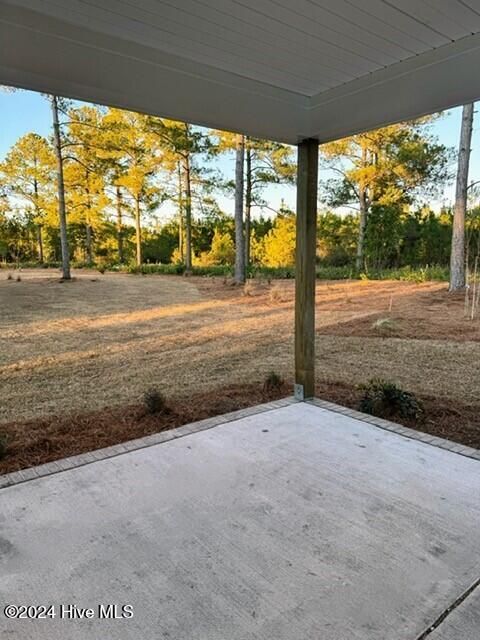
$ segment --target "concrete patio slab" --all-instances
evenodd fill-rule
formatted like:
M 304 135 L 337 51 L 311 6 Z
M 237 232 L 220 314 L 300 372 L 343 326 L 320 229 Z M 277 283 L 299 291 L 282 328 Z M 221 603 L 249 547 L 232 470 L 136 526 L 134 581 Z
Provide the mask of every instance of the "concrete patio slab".
M 169 639 L 174 640 L 417 640 L 480 577 L 480 463 L 475 460 L 374 426 L 356 418 L 301 402 L 243 417 L 225 424 L 1 489 L 0 494 L 0 639 L 5 640 Z M 478 635 L 478 593 L 476 589 L 429 634 L 432 640 L 474 640 Z M 54 605 L 54 619 L 6 619 L 5 605 Z M 132 618 L 100 619 L 100 605 L 129 605 L 134 609 Z M 86 607 L 94 610 L 92 619 L 67 619 Z
M 480 637 L 480 590 L 476 589 L 472 595 L 456 609 L 450 613 L 449 617 L 432 633 L 431 640 L 457 640 L 460 638 L 470 638 L 473 640 Z

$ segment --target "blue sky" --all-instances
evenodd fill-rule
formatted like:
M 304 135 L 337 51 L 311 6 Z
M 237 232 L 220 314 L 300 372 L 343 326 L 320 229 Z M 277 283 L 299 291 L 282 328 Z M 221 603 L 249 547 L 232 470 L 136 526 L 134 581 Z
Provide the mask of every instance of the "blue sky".
M 33 131 L 45 136 L 50 135 L 50 115 L 49 104 L 40 94 L 28 91 L 6 92 L 0 91 L 0 109 L 2 129 L 0 136 L 0 160 L 4 157 L 10 147 L 21 136 L 29 132 Z M 443 144 L 457 148 L 461 117 L 461 107 L 447 112 L 432 126 L 432 130 Z M 273 209 L 277 209 L 283 197 L 289 207 L 294 208 L 295 200 L 295 192 L 292 187 L 282 186 L 271 186 L 265 193 L 265 198 Z M 470 181 L 480 180 L 480 146 L 478 142 L 480 123 L 474 126 L 470 175 Z M 233 176 L 234 170 L 233 157 L 224 157 L 218 164 L 225 176 Z M 218 197 L 220 206 L 229 213 L 233 213 L 233 202 L 230 198 Z M 438 204 L 443 201 L 447 204 L 452 201 L 454 194 L 454 185 L 446 185 L 445 194 Z M 167 216 L 169 211 L 165 210 Z

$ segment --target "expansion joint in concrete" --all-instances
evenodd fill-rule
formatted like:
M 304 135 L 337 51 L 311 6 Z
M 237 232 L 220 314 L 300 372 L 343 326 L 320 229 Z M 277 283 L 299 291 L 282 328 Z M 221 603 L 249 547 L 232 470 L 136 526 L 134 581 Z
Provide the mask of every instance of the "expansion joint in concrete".
M 416 640 L 426 640 L 452 613 L 456 609 L 470 596 L 471 596 L 476 589 L 480 587 L 480 578 L 479 578 L 465 591 L 450 605 L 445 609 L 429 627 L 416 638 Z

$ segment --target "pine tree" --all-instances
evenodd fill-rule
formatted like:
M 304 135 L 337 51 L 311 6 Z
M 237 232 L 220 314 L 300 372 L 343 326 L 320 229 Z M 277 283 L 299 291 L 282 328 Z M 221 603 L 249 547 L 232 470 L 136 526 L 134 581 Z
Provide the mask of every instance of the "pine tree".
M 369 211 L 373 205 L 385 206 L 411 204 L 419 194 L 434 194 L 447 177 L 448 150 L 430 135 L 426 126 L 433 118 L 424 118 L 415 122 L 407 122 L 387 127 L 323 145 L 319 148 L 324 166 L 339 176 L 339 179 L 330 179 L 323 183 L 323 197 L 328 205 L 336 207 L 341 206 L 356 207 L 359 213 L 359 232 L 357 245 L 356 266 L 360 271 L 364 266 L 365 237 Z
M 193 186 L 202 182 L 200 169 L 196 166 L 195 159 L 198 154 L 202 154 L 207 151 L 210 144 L 208 137 L 200 130 L 187 123 L 152 117 L 149 120 L 149 130 L 155 138 L 164 155 L 164 161 L 165 167 L 176 173 L 178 188 L 177 199 L 180 217 L 179 224 L 180 233 L 179 240 L 179 250 L 185 261 L 185 274 L 191 273 L 193 256 L 192 233 L 193 209 Z
M 283 144 L 245 136 L 244 141 L 244 167 L 243 190 L 244 212 L 243 216 L 245 265 L 249 266 L 251 261 L 252 235 L 252 208 L 268 208 L 268 204 L 262 197 L 264 189 L 271 184 L 295 184 L 296 166 L 292 148 Z M 215 154 L 236 152 L 237 134 L 223 131 L 214 131 L 213 134 L 216 140 L 213 150 Z M 235 181 L 226 182 L 226 189 L 236 191 L 240 198 Z
M 81 225 L 85 231 L 85 247 L 86 259 L 89 264 L 94 263 L 93 240 L 93 233 L 98 231 L 102 227 L 105 211 L 110 202 L 105 192 L 108 164 L 102 159 L 101 134 L 102 114 L 100 110 L 92 105 L 69 110 L 68 117 L 68 128 L 64 145 L 65 153 L 65 178 L 68 206 L 71 222 Z
M 244 169 L 245 147 L 245 137 L 239 133 L 236 137 L 235 183 L 235 212 L 234 216 L 235 220 L 235 280 L 237 284 L 241 284 L 245 282 L 246 277 L 245 264 L 245 237 L 243 213 L 244 193 Z
M 450 270 L 450 280 L 449 291 L 455 291 L 464 288 L 466 283 L 465 274 L 465 225 L 469 168 L 474 112 L 474 103 L 464 104 L 462 115 L 462 122 L 459 146 L 455 204 L 452 235 Z
M 102 124 L 105 129 L 104 143 L 106 156 L 118 163 L 118 169 L 115 186 L 122 188 L 130 200 L 134 218 L 135 230 L 136 263 L 139 267 L 142 263 L 142 219 L 144 215 L 158 204 L 162 194 L 155 181 L 155 176 L 161 164 L 161 153 L 149 127 L 148 117 L 141 114 L 110 108 L 103 118 Z
M 36 230 L 38 261 L 43 262 L 44 258 L 43 227 L 46 221 L 48 212 L 52 208 L 54 195 L 52 188 L 54 165 L 54 157 L 53 152 L 47 140 L 36 133 L 29 133 L 19 139 L 9 151 L 4 161 L 0 166 L 0 182 L 4 187 L 5 195 L 13 196 L 18 200 L 25 203 L 26 210 L 30 211 Z
M 53 95 L 48 97 L 51 106 L 52 118 L 54 150 L 56 159 L 56 163 L 58 211 L 62 259 L 62 275 L 64 280 L 71 280 L 70 265 L 70 255 L 67 230 L 67 216 L 65 198 L 64 167 L 61 124 L 59 115 L 61 108 L 63 113 L 65 112 L 65 101 L 57 96 Z

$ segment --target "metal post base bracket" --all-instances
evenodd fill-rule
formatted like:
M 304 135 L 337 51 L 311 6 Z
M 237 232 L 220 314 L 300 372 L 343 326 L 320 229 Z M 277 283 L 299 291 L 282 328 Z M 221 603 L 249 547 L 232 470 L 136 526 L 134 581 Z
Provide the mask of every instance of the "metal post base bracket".
M 303 401 L 305 400 L 304 386 L 301 384 L 294 384 L 294 396 L 296 400 Z

